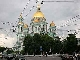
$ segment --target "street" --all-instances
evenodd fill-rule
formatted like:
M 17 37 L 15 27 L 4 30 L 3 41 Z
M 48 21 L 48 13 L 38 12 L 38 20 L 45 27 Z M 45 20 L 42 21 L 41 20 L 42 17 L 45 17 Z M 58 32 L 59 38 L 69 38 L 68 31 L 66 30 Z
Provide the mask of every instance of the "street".
M 26 60 L 61 60 L 61 58 L 59 57 L 26 57 Z M 4 59 L 0 59 L 1 60 L 8 60 L 6 59 L 2 58 Z M 15 60 L 14 58 L 13 60 Z
M 36 56 L 32 57 L 26 57 L 25 56 L 26 60 L 63 60 L 59 57 L 55 57 L 51 56 L 45 57 L 47 56 L 38 57 L 40 56 Z M 8 60 L 6 59 L 2 58 L 4 59 L 0 59 L 1 60 Z M 76 60 L 75 57 L 74 60 Z M 15 60 L 14 58 L 13 60 Z
M 61 60 L 61 58 L 59 57 L 27 57 L 26 56 L 27 60 Z

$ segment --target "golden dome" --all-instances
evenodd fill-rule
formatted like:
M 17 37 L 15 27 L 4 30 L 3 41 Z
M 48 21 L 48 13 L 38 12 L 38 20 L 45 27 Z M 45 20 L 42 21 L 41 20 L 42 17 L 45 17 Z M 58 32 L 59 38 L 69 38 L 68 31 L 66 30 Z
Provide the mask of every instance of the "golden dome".
M 55 25 L 52 20 L 52 24 L 51 22 L 50 26 L 55 26 Z
M 37 12 L 33 15 L 33 19 L 35 17 L 44 17 L 44 15 L 40 10 L 40 5 L 37 6 Z
M 37 23 L 40 21 L 37 19 L 35 19 L 34 22 Z
M 24 28 L 28 28 L 28 25 L 26 24 L 24 24 Z
M 22 22 L 18 22 L 18 24 L 25 24 Z
M 41 11 L 37 11 L 33 16 L 34 17 L 44 17 L 43 13 Z

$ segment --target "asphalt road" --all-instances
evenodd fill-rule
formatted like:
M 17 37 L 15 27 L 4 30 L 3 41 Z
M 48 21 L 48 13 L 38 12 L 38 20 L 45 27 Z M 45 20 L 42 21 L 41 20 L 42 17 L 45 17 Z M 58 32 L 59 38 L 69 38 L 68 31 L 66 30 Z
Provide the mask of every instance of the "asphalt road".
M 27 60 L 61 60 L 61 58 L 59 57 L 27 57 L 26 56 Z
M 26 60 L 61 60 L 61 58 L 59 57 L 26 57 Z M 1 60 L 8 60 L 6 59 L 0 59 Z M 14 58 L 13 60 L 15 60 Z
M 26 60 L 63 60 L 59 57 L 46 57 L 42 56 L 44 57 L 26 57 Z M 0 59 L 1 60 L 8 60 L 6 59 Z M 13 60 L 15 60 L 14 58 Z M 75 58 L 74 60 L 76 60 Z

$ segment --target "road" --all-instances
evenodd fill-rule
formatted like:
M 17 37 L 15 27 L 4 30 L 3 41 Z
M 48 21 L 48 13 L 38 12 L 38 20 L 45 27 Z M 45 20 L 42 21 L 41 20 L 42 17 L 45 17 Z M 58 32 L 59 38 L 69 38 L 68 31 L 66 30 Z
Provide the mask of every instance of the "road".
M 59 57 L 27 57 L 26 56 L 27 60 L 61 60 L 61 58 Z
M 61 60 L 61 58 L 59 57 L 26 57 L 26 60 Z M 1 60 L 8 60 L 6 59 L 0 59 Z M 13 60 L 15 60 L 14 58 Z
M 63 60 L 59 57 L 46 57 L 42 56 L 44 57 L 26 57 L 26 60 Z M 8 60 L 6 59 L 0 59 L 1 60 Z M 15 60 L 14 58 L 13 60 Z M 75 58 L 74 60 L 76 60 Z

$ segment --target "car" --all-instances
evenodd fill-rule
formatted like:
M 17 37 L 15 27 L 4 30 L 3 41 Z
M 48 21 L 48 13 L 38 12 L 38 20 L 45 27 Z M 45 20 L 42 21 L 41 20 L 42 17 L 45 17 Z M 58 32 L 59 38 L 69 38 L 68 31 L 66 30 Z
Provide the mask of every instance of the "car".
M 13 54 L 8 54 L 7 59 L 9 60 L 13 59 Z
M 26 60 L 24 56 L 25 55 L 17 55 L 15 59 L 16 60 Z
M 4 55 L 5 60 L 8 56 L 7 54 L 4 54 Z
M 72 55 L 65 54 L 61 56 L 62 60 L 73 60 L 73 55 Z

